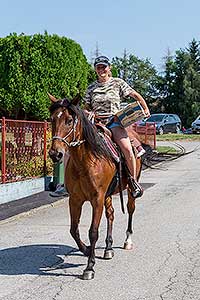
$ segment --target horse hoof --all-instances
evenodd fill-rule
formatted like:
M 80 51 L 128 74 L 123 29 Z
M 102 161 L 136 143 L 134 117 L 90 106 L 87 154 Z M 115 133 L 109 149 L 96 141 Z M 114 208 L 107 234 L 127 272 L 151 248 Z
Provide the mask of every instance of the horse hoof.
M 84 270 L 83 272 L 82 279 L 85 280 L 90 280 L 94 278 L 94 271 L 90 270 Z
M 105 250 L 104 253 L 104 259 L 112 259 L 114 255 L 114 251 L 112 250 Z
M 125 242 L 124 245 L 124 249 L 127 250 L 132 250 L 133 249 L 133 245 L 134 244 L 130 243 Z

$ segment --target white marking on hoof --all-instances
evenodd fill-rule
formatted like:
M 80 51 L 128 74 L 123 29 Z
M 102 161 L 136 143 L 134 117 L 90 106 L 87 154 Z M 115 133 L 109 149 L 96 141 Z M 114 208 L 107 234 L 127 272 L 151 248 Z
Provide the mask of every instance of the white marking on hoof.
M 131 243 L 125 242 L 124 245 L 124 249 L 127 250 L 132 250 L 133 248 L 133 243 Z
M 132 237 L 132 233 L 131 233 L 127 231 L 126 234 L 126 239 L 124 245 L 124 249 L 127 250 L 132 250 L 133 248 Z

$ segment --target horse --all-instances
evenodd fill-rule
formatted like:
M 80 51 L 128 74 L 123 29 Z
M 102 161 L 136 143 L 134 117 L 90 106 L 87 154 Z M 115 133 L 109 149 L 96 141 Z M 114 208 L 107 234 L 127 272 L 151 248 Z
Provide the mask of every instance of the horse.
M 106 244 L 104 252 L 104 259 L 110 259 L 115 255 L 112 246 L 113 242 L 112 231 L 114 216 L 114 210 L 112 204 L 112 196 L 120 191 L 118 186 L 111 194 L 107 193 L 117 169 L 116 164 L 110 152 L 105 145 L 102 138 L 97 132 L 94 125 L 88 119 L 84 111 L 78 105 L 78 96 L 70 101 L 66 98 L 62 99 L 57 99 L 49 93 L 49 97 L 52 103 L 50 107 L 50 111 L 52 126 L 52 141 L 49 154 L 53 162 L 59 162 L 63 160 L 67 151 L 69 154 L 69 159 L 65 168 L 65 185 L 69 193 L 70 227 L 70 232 L 81 252 L 88 257 L 87 265 L 82 275 L 82 279 L 89 280 L 94 278 L 95 252 L 95 246 L 98 239 L 100 223 L 104 207 L 107 220 L 107 225 Z M 122 179 L 122 190 L 127 189 L 128 195 L 127 207 L 128 215 L 128 223 L 124 245 L 124 249 L 129 250 L 133 249 L 132 237 L 133 231 L 132 226 L 133 214 L 135 210 L 135 198 L 132 196 L 130 183 L 125 175 Z M 82 207 L 85 201 L 89 201 L 92 207 L 92 218 L 89 233 L 89 238 L 90 244 L 88 247 L 81 239 L 79 229 L 79 223 L 81 215 Z M 140 176 L 142 165 L 141 158 L 138 158 L 136 164 L 138 180 Z

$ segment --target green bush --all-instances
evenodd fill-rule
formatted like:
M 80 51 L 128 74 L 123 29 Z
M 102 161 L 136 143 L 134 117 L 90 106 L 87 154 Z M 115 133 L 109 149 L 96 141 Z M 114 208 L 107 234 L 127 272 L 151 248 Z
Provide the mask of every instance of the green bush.
M 66 97 L 71 98 L 77 94 L 84 95 L 88 82 L 94 75 L 79 44 L 72 40 L 65 37 L 60 37 L 57 35 L 48 35 L 46 31 L 45 34 L 37 34 L 30 36 L 18 35 L 14 33 L 6 37 L 0 39 L 0 114 L 6 117 L 17 119 L 44 120 L 49 118 L 49 107 L 50 103 L 47 94 L 48 92 L 54 95 L 58 98 L 62 98 Z

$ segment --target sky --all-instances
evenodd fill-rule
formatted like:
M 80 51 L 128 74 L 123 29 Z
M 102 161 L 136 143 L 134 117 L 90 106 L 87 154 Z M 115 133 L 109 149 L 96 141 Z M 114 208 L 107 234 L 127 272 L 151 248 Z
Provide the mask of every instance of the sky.
M 60 36 L 65 36 L 74 40 L 79 44 L 90 63 L 95 54 L 97 48 L 99 53 L 107 56 L 112 59 L 114 57 L 122 57 L 125 49 L 128 54 L 132 54 L 141 59 L 149 58 L 158 71 L 162 70 L 164 61 L 163 59 L 167 54 L 169 50 L 173 56 L 176 50 L 183 49 L 188 47 L 193 38 L 200 42 L 200 0 L 104 0 L 53 0 L 1 0 L 0 11 L 0 37 L 5 37 L 11 33 L 15 32 L 18 34 L 23 33 L 29 35 L 39 33 L 43 34 L 46 30 L 50 34 L 56 34 Z

